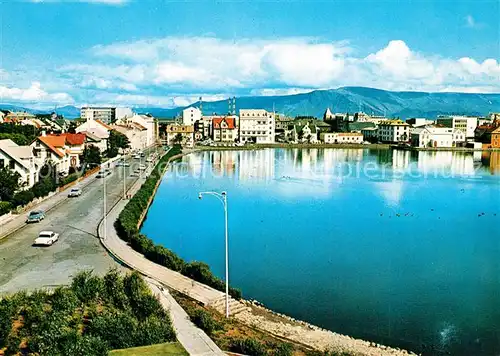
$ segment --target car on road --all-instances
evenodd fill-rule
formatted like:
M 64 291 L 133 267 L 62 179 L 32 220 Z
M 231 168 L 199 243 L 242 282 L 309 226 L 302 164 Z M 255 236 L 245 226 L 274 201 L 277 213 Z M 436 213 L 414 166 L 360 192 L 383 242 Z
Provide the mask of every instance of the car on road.
M 153 156 L 152 158 L 151 156 L 147 158 L 146 161 L 146 162 L 150 163 L 153 162 Z
M 137 154 L 132 157 L 135 159 L 141 159 L 141 156 L 138 154 Z
M 59 238 L 59 234 L 52 231 L 41 231 L 39 234 L 38 238 L 35 239 L 34 244 L 36 246 L 49 246 L 56 242 Z
M 111 171 L 108 169 L 102 169 L 102 171 L 101 169 L 97 175 L 97 178 L 103 178 L 111 174 Z
M 118 163 L 117 161 L 116 167 L 129 167 L 130 165 L 130 163 L 125 161 L 119 161 Z
M 143 171 L 147 169 L 147 166 L 143 164 L 142 164 L 140 165 L 139 165 L 138 169 Z
M 82 192 L 83 191 L 79 188 L 72 188 L 69 193 L 68 196 L 69 197 L 77 197 L 81 196 Z
M 38 211 L 34 211 L 30 212 L 27 218 L 26 223 L 30 223 L 39 222 L 45 218 L 45 214 L 43 211 L 39 210 Z

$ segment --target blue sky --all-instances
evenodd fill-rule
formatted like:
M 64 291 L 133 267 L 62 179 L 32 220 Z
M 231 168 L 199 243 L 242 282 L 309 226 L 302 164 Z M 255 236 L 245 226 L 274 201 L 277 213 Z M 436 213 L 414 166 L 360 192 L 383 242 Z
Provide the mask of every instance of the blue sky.
M 351 85 L 360 85 L 392 90 L 454 91 L 467 92 L 500 92 L 500 1 L 429 1 L 237 1 L 87 0 L 72 1 L 54 0 L 37 0 L 20 2 L 0 0 L 1 31 L 0 46 L 0 102 L 23 103 L 39 106 L 72 104 L 76 105 L 89 104 L 144 105 L 168 107 L 188 104 L 201 95 L 206 99 L 221 99 L 228 96 L 285 94 Z

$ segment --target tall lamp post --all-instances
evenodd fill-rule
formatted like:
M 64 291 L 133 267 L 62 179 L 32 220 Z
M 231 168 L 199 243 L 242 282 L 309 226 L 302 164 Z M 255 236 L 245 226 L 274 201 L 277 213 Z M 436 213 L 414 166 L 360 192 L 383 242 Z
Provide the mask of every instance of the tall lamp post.
M 203 198 L 203 195 L 213 195 L 222 202 L 224 209 L 225 231 L 225 272 L 226 306 L 226 318 L 230 317 L 229 316 L 229 284 L 228 261 L 228 222 L 227 199 L 227 194 L 224 190 L 221 193 L 210 191 L 206 192 L 199 192 L 198 196 L 200 200 Z

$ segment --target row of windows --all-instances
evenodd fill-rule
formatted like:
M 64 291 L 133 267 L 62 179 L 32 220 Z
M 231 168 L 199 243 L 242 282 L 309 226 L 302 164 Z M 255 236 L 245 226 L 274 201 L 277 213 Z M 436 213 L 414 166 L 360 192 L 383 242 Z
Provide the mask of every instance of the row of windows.
M 267 134 L 272 135 L 272 131 L 268 132 L 264 131 L 241 131 L 242 136 L 244 134 L 250 135 L 251 134 L 260 134 L 264 135 Z

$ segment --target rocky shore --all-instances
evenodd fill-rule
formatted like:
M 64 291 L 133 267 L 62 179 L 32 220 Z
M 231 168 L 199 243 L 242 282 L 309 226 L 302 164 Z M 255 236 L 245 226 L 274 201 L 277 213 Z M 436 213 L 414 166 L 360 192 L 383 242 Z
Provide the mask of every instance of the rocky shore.
M 240 312 L 234 316 L 239 321 L 255 328 L 269 333 L 275 336 L 295 342 L 317 350 L 343 352 L 356 355 L 417 355 L 412 352 L 397 348 L 393 348 L 376 343 L 362 340 L 333 332 L 290 317 L 273 311 L 266 308 L 256 301 L 241 301 L 247 306 L 246 310 Z

